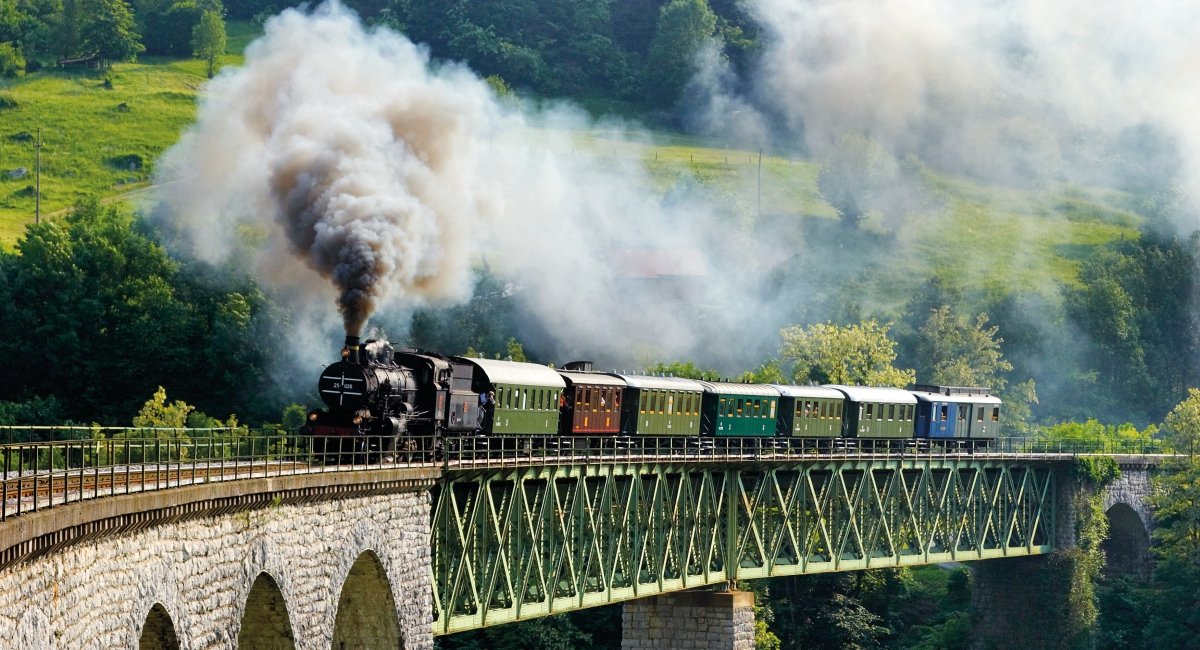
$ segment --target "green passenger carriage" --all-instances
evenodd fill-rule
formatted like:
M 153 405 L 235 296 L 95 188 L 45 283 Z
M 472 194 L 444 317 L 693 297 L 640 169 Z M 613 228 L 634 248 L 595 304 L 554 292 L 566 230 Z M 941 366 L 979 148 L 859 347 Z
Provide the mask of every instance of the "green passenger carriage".
M 917 399 L 911 392 L 896 388 L 831 385 L 826 387 L 842 392 L 847 397 L 845 417 L 843 419 L 843 436 L 849 438 L 914 438 L 914 422 Z
M 490 428 L 482 432 L 500 435 L 537 434 L 557 434 L 559 425 L 559 406 L 565 383 L 561 375 L 552 368 L 536 364 L 497 360 L 460 357 L 459 361 L 471 364 L 475 369 L 472 385 L 474 391 L 480 394 L 495 390 L 495 406 Z
M 703 388 L 698 382 L 682 378 L 633 375 L 613 375 L 625 381 L 627 389 L 621 412 L 621 433 L 628 435 L 698 435 L 700 430 L 701 407 Z
M 716 436 L 775 436 L 777 427 L 776 423 L 780 394 L 776 389 L 766 385 L 719 382 L 697 382 L 705 389 L 702 409 L 703 431 Z
M 778 432 L 784 436 L 806 438 L 830 438 L 840 436 L 842 431 L 843 407 L 846 395 L 832 388 L 817 386 L 772 385 L 780 393 L 779 412 L 777 422 Z

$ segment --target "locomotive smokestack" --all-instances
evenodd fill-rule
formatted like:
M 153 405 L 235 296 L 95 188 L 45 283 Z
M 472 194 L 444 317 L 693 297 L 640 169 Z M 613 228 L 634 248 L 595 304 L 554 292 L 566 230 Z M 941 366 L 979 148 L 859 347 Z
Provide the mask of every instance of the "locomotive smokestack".
M 345 359 L 354 363 L 361 363 L 360 340 L 359 336 L 347 335 L 343 351 L 343 355 Z

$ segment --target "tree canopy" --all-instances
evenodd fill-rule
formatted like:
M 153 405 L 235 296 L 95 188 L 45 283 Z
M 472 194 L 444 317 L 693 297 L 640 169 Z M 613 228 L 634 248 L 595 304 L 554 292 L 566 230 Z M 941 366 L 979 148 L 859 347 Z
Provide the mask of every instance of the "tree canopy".
M 0 301 L 9 306 L 0 312 L 0 353 L 16 368 L 38 370 L 0 374 L 0 398 L 19 402 L 56 397 L 68 417 L 111 422 L 127 420 L 160 384 L 205 409 L 220 412 L 233 410 L 257 416 L 277 413 L 273 392 L 265 380 L 269 360 L 278 356 L 280 315 L 256 286 L 244 280 L 221 280 L 183 268 L 153 241 L 129 213 L 91 201 L 79 204 L 66 218 L 28 226 L 15 254 L 0 254 Z
M 80 26 L 81 54 L 98 56 L 105 65 L 131 60 L 145 49 L 141 42 L 133 14 L 128 4 L 122 0 L 82 0 L 82 15 L 85 19 Z
M 206 62 L 206 73 L 209 78 L 213 78 L 217 59 L 225 53 L 226 45 L 226 34 L 224 21 L 218 10 L 209 9 L 204 11 L 193 31 L 192 42 L 194 55 Z
M 858 324 L 846 326 L 818 324 L 807 327 L 795 326 L 782 330 L 783 346 L 780 357 L 794 366 L 793 377 L 797 383 L 838 384 L 903 387 L 915 382 L 915 372 L 910 369 L 898 369 L 892 365 L 896 358 L 895 342 L 887 336 L 891 324 L 880 325 L 876 320 L 868 320 Z
M 699 51 L 715 34 L 717 18 L 705 0 L 672 0 L 660 9 L 657 31 L 651 44 L 646 64 L 647 95 L 658 105 L 669 105 L 676 101 L 693 72 L 694 58 Z

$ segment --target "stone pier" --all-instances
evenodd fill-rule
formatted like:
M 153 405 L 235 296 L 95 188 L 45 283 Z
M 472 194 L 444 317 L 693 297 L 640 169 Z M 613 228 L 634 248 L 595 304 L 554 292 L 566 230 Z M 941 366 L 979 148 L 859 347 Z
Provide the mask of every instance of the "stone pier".
M 293 648 L 297 650 L 340 648 L 432 649 L 432 585 L 429 490 L 439 470 L 419 468 L 264 478 L 202 485 L 98 499 L 21 516 L 6 523 L 0 539 L 16 549 L 29 548 L 30 559 L 14 562 L 0 573 L 0 647 L 58 650 L 81 648 Z M 55 549 L 54 525 L 79 520 L 72 542 Z M 43 543 L 39 525 L 53 531 Z M 23 536 L 30 541 L 13 546 L 10 542 Z
M 754 597 L 752 593 L 739 591 L 713 592 L 700 591 L 669 594 L 627 602 L 623 607 L 622 650 L 754 650 Z

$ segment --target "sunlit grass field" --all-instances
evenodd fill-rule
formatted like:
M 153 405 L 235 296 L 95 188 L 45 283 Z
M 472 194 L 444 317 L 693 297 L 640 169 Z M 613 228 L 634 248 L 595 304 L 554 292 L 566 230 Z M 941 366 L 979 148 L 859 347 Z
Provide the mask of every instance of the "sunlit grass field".
M 156 160 L 195 118 L 197 96 L 206 79 L 204 62 L 194 59 L 162 59 L 148 56 L 137 63 L 118 64 L 109 70 L 50 70 L 15 79 L 0 79 L 0 248 L 11 249 L 35 215 L 37 175 L 37 140 L 41 136 L 40 215 L 51 219 L 84 197 L 120 198 L 150 185 Z M 242 50 L 258 30 L 248 22 L 229 24 L 229 52 L 221 61 L 225 65 L 240 64 Z
M 11 250 L 35 215 L 35 145 L 41 129 L 41 216 L 54 219 L 82 197 L 95 196 L 111 201 L 133 197 L 151 185 L 156 161 L 194 119 L 197 99 L 206 80 L 204 65 L 199 59 L 146 59 L 101 71 L 77 70 L 44 72 L 13 80 L 0 80 L 0 248 Z M 895 254 L 886 267 L 913 279 L 937 274 L 957 277 L 966 286 L 1001 285 L 1034 290 L 1074 281 L 1078 263 L 1097 247 L 1118 238 L 1136 238 L 1141 217 L 1129 209 L 1131 198 L 1117 191 L 1056 185 L 1027 189 L 990 186 L 924 169 L 920 182 L 934 201 L 926 212 L 867 219 L 863 227 L 880 232 L 897 231 Z M 718 213 L 729 214 L 734 227 L 751 227 L 760 214 L 776 219 L 837 219 L 837 211 L 822 198 L 817 186 L 818 166 L 810 161 L 723 147 L 694 137 L 659 133 L 643 134 L 633 143 L 599 127 L 571 135 L 579 154 L 643 165 L 652 189 L 665 194 L 680 186 L 704 188 Z M 251 23 L 229 24 L 229 52 L 222 65 L 239 65 L 245 48 L 260 29 Z

